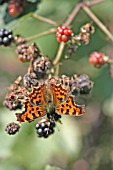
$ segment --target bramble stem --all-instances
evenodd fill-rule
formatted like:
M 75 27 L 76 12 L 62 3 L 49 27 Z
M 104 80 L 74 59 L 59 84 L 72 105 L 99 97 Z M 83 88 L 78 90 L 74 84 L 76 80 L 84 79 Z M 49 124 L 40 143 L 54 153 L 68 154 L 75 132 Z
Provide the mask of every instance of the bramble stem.
M 62 25 L 68 26 L 69 25 L 72 23 L 75 17 L 83 6 L 92 6 L 97 4 L 103 2 L 103 0 L 94 0 L 91 2 L 87 1 L 89 2 L 81 2 L 76 5 L 69 15 L 66 20 Z M 55 65 L 59 63 L 57 62 L 59 62 L 63 52 L 65 45 L 64 43 L 61 43 L 59 47 L 58 51 L 54 60 L 53 61 L 54 66 Z
M 97 18 L 87 6 L 83 6 L 82 8 L 88 15 L 100 28 L 109 38 L 113 43 L 113 35 L 111 33 L 99 19 Z
M 42 32 L 38 34 L 31 36 L 27 38 L 26 37 L 26 41 L 30 41 L 37 38 L 47 35 L 52 34 L 56 32 L 56 29 L 54 28 L 52 28 L 47 31 Z
M 103 0 L 93 0 L 92 2 L 86 1 L 88 2 L 81 2 L 77 4 L 69 15 L 68 17 L 63 25 L 66 25 L 67 26 L 71 24 L 77 14 L 83 6 L 92 6 L 97 4 L 103 2 Z
M 58 63 L 59 61 L 63 52 L 65 45 L 65 43 L 63 42 L 61 42 L 56 56 L 54 60 L 53 61 L 53 65 L 59 64 Z
M 58 23 L 52 20 L 45 17 L 40 16 L 36 14 L 34 14 L 31 16 L 39 20 L 47 23 L 53 25 L 57 27 L 58 25 Z

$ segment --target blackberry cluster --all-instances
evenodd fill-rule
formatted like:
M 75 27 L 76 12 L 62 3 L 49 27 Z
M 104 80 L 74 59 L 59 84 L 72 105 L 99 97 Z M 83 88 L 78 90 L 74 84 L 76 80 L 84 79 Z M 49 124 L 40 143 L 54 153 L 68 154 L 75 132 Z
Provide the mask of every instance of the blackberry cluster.
M 76 81 L 77 85 L 77 86 L 80 90 L 80 94 L 85 95 L 85 94 L 89 94 L 93 86 L 92 80 L 91 82 L 89 78 L 86 74 L 82 74 L 84 75 L 80 75 L 77 79 L 77 83 Z
M 47 118 L 52 121 L 59 121 L 59 120 L 61 117 L 61 115 L 59 115 L 55 112 L 51 112 L 53 113 L 47 113 Z
M 42 137 L 46 138 L 52 134 L 54 133 L 55 123 L 56 122 L 52 121 L 44 119 L 44 120 L 39 122 L 39 123 L 36 124 L 36 129 L 38 137 Z
M 34 61 L 34 71 L 37 73 L 45 73 L 50 70 L 51 66 L 51 63 L 48 57 L 44 56 L 42 56 L 40 57 Z
M 22 104 L 20 100 L 18 100 L 18 99 L 14 93 L 15 92 L 10 92 L 12 93 L 7 94 L 3 103 L 3 105 L 7 107 L 8 109 L 12 110 L 21 109 L 22 108 Z
M 2 28 L 0 30 L 0 45 L 8 46 L 12 43 L 13 39 L 13 35 L 12 30 L 9 30 Z
M 16 52 L 18 56 L 18 59 L 23 62 L 30 61 L 32 59 L 36 59 L 38 56 L 39 58 L 40 52 L 36 44 L 34 43 L 30 45 L 26 43 L 22 43 L 22 44 L 17 45 Z M 20 36 L 18 40 L 18 36 L 17 38 L 16 41 L 17 43 L 20 38 L 20 42 L 22 40 L 23 41 L 25 40 L 23 38 L 21 39 Z
M 14 135 L 15 134 L 19 131 L 20 127 L 20 125 L 14 122 L 9 123 L 6 127 L 5 130 L 9 135 Z
M 39 82 L 35 73 L 33 72 L 31 73 L 26 73 L 23 78 L 23 83 L 26 88 L 31 88 L 33 86 L 38 86 Z

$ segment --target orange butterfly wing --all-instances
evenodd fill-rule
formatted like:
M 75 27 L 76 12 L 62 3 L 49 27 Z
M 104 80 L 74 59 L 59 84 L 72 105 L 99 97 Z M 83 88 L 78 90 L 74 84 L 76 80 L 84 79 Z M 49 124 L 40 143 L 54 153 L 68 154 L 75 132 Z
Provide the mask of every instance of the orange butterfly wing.
M 44 84 L 38 87 L 39 88 L 33 87 L 31 94 L 30 92 L 28 98 L 24 104 L 25 104 L 25 110 L 21 113 L 16 113 L 17 121 L 21 122 L 25 122 L 28 121 L 28 122 L 32 121 L 37 118 L 44 116 L 46 113 L 46 108 L 44 96 L 45 89 L 45 85 Z
M 83 105 L 77 105 L 74 101 L 73 96 L 69 96 L 66 101 L 63 102 L 57 105 L 56 110 L 57 113 L 60 114 L 66 114 L 72 116 L 73 115 L 80 116 L 85 113 L 85 106 Z
M 46 112 L 43 107 L 44 106 L 37 106 L 31 105 L 31 103 L 27 100 L 25 103 L 25 110 L 21 113 L 16 113 L 17 121 L 22 122 L 26 122 L 26 121 L 30 122 L 37 118 L 44 116 L 46 113 Z
M 68 91 L 67 89 L 63 88 L 61 84 L 57 85 L 53 84 L 50 84 L 50 88 L 53 96 L 53 101 L 56 106 L 59 102 L 60 103 L 65 100 L 67 95 Z
M 37 106 L 40 105 L 44 105 L 45 103 L 45 97 L 44 96 L 46 92 L 45 84 L 42 84 L 44 85 L 40 85 L 39 87 L 33 87 L 32 90 L 31 94 L 30 92 L 28 96 L 29 98 L 30 103 Z
M 73 96 L 68 96 L 68 90 L 64 88 L 63 88 L 61 84 L 60 85 L 50 84 L 50 88 L 52 92 L 53 98 L 54 103 L 56 107 L 56 113 L 61 114 L 74 115 L 79 116 L 85 113 L 85 106 L 83 105 L 77 105 L 74 101 Z

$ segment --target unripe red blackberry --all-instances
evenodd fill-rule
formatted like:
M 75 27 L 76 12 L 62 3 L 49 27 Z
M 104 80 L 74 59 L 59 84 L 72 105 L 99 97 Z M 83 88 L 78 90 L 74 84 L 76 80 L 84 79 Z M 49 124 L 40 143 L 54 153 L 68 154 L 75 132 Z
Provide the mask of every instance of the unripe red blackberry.
M 9 123 L 6 127 L 5 130 L 9 135 L 14 135 L 15 134 L 19 131 L 20 127 L 20 125 L 14 122 Z
M 9 46 L 13 41 L 13 35 L 12 30 L 9 30 L 2 28 L 0 30 L 0 45 Z
M 67 42 L 69 39 L 73 34 L 71 29 L 65 26 L 62 26 L 58 27 L 56 31 L 57 41 L 60 42 Z
M 94 52 L 92 53 L 91 53 L 89 58 L 89 62 L 95 66 L 96 67 L 100 67 L 105 64 L 108 60 L 108 57 L 103 54 L 105 53 L 99 52 Z
M 38 137 L 43 137 L 45 138 L 50 137 L 48 136 L 54 133 L 55 123 L 56 122 L 52 121 L 49 120 L 44 119 L 42 120 L 38 123 L 36 125 L 36 129 Z
M 11 0 L 9 3 L 8 7 L 8 11 L 10 15 L 15 17 L 19 15 L 23 12 L 25 4 L 25 0 L 21 1 L 23 0 Z

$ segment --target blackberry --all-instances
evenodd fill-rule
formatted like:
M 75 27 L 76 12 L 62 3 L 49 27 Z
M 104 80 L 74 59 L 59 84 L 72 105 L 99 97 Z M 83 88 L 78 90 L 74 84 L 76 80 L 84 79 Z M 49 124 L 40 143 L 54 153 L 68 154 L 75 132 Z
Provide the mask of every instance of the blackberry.
M 19 131 L 20 127 L 20 125 L 14 122 L 9 123 L 6 127 L 5 130 L 9 135 L 14 135 L 15 134 Z
M 47 113 L 47 116 L 49 120 L 54 121 L 59 121 L 59 120 L 61 117 L 61 115 L 59 115 L 55 112 L 51 112 L 53 113 Z
M 33 72 L 31 73 L 27 73 L 25 74 L 23 79 L 23 83 L 26 88 L 31 88 L 33 86 L 38 86 L 39 82 L 35 73 Z
M 84 74 L 82 75 L 80 75 L 77 79 L 77 86 L 80 90 L 80 94 L 89 94 L 93 86 L 93 84 L 91 80 L 90 82 L 88 75 Z
M 7 94 L 3 103 L 3 105 L 7 107 L 8 109 L 12 110 L 21 109 L 22 108 L 22 104 L 20 100 L 18 100 L 18 97 L 14 94 L 16 93 L 12 92 L 8 94 Z
M 36 129 L 38 137 L 44 137 L 45 138 L 50 137 L 48 136 L 54 133 L 55 123 L 54 121 L 50 121 L 50 120 L 43 119 L 43 120 L 36 124 Z
M 19 60 L 23 62 L 30 61 L 32 58 L 33 60 L 36 59 L 38 56 L 39 58 L 40 52 L 36 44 L 34 43 L 30 45 L 26 43 L 22 43 L 23 44 L 19 44 L 16 49 L 16 52 L 18 55 Z M 21 42 L 21 40 L 24 41 L 24 39 L 18 38 L 20 39 L 16 38 L 18 39 L 15 38 L 15 41 L 18 45 L 19 41 Z
M 1 28 L 0 31 L 0 45 L 9 46 L 13 41 L 13 35 L 12 30 L 7 30 L 3 28 Z
M 34 61 L 34 71 L 37 73 L 45 73 L 49 71 L 51 67 L 52 63 L 51 65 L 51 62 L 48 57 L 44 56 L 43 56 L 41 57 L 40 57 Z

